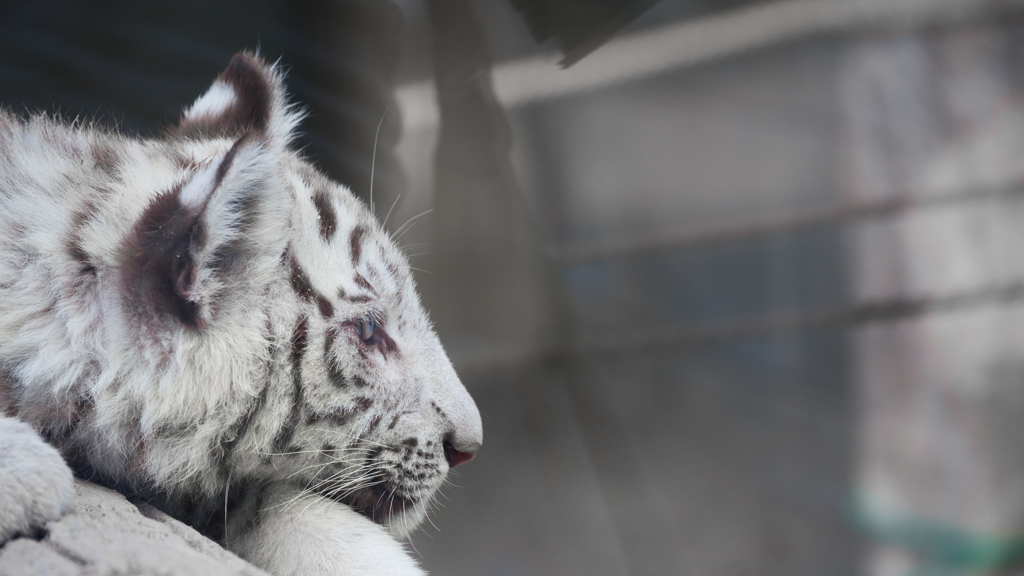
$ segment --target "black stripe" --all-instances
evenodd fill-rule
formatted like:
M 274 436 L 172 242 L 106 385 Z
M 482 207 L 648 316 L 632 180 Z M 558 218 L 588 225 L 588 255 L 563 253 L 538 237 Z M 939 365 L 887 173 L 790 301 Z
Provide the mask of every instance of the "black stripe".
M 96 270 L 91 261 L 89 256 L 81 245 L 82 238 L 81 237 L 82 230 L 90 221 L 94 217 L 97 210 L 95 200 L 86 200 L 81 210 L 74 213 L 71 219 L 71 231 L 66 245 L 69 256 L 81 265 L 81 272 L 95 274 Z
M 316 297 L 316 301 L 319 310 L 321 314 L 324 318 L 328 318 L 332 317 L 334 312 L 332 303 L 324 296 L 318 293 Z
M 307 344 L 308 318 L 302 315 L 293 332 L 291 356 L 293 387 L 293 402 L 289 417 L 274 440 L 274 451 L 283 451 L 291 441 L 301 418 L 301 405 L 303 401 L 303 396 L 301 372 L 301 363 Z
M 363 236 L 365 235 L 366 229 L 362 226 L 358 224 L 351 232 L 349 241 L 350 245 L 350 253 L 352 262 L 354 265 L 358 263 L 361 257 Z
M 330 241 L 333 237 L 336 231 L 337 225 L 337 218 L 328 196 L 324 191 L 317 191 L 313 196 L 313 201 L 318 213 L 320 230 L 321 236 L 324 241 Z
M 371 421 L 369 425 L 365 434 L 366 435 L 372 434 L 376 430 L 379 425 L 381 421 L 382 417 L 381 415 L 376 415 Z
M 239 149 L 246 141 L 250 139 L 250 133 L 246 133 L 234 143 L 221 162 L 218 166 L 215 176 L 215 181 L 213 189 L 216 190 L 221 184 L 227 172 L 231 167 Z
M 338 332 L 336 326 L 328 329 L 325 336 L 324 355 L 328 376 L 332 384 L 341 389 L 347 388 L 351 382 L 345 376 L 332 355 L 332 351 L 337 340 Z
M 317 291 L 312 285 L 308 275 L 296 260 L 293 254 L 290 258 L 291 275 L 290 279 L 292 287 L 300 297 L 309 302 L 315 302 L 321 314 L 324 318 L 330 318 L 334 312 L 332 303 L 322 294 Z
M 15 396 L 15 379 L 12 373 L 8 370 L 4 369 L 0 369 L 0 415 L 13 417 L 17 416 L 18 408 Z
M 356 272 L 354 280 L 357 285 L 367 290 L 373 294 L 378 295 L 376 291 L 370 283 L 360 274 Z

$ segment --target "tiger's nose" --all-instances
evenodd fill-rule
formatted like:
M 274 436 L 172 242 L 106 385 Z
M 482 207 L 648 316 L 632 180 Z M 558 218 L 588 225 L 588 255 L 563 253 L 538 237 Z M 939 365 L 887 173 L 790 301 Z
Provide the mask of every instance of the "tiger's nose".
M 483 439 L 482 425 L 479 412 L 475 404 L 463 388 L 463 396 L 465 401 L 457 417 L 451 418 L 454 430 L 450 431 L 444 439 L 443 446 L 445 457 L 451 468 L 472 460 L 481 447 Z
M 440 373 L 433 382 L 434 386 L 434 396 L 431 405 L 447 426 L 448 430 L 443 439 L 443 447 L 446 460 L 451 468 L 472 460 L 483 443 L 482 420 L 477 406 L 459 379 L 446 357 L 440 364 Z
M 445 457 L 450 467 L 453 468 L 459 465 L 467 462 L 473 459 L 480 447 L 480 443 L 476 442 L 469 444 L 461 445 L 456 447 L 452 440 L 446 440 L 443 445 Z

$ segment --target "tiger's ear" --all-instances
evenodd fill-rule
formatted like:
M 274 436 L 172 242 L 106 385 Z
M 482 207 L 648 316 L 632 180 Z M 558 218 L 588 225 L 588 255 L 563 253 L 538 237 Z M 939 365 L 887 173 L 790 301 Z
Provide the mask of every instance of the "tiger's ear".
M 216 161 L 197 170 L 188 182 L 153 199 L 136 223 L 127 241 L 124 253 L 122 287 L 140 321 L 162 324 L 167 320 L 194 328 L 203 328 L 221 311 L 229 310 L 234 302 L 243 302 L 246 294 L 263 286 L 279 266 L 286 244 L 285 230 L 289 220 L 289 207 L 278 153 L 262 135 L 250 132 L 237 140 L 227 153 Z
M 237 138 L 249 132 L 264 134 L 270 143 L 287 146 L 302 115 L 287 103 L 282 74 L 275 65 L 268 65 L 257 55 L 242 52 L 235 55 L 226 68 L 217 78 L 205 94 L 201 96 L 183 113 L 177 129 L 178 134 L 185 137 L 220 137 Z

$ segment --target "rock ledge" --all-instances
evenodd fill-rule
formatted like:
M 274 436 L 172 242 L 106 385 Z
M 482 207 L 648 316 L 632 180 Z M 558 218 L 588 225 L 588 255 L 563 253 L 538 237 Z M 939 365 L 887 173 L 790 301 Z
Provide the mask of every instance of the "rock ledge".
M 40 541 L 29 538 L 17 538 L 0 547 L 0 576 L 122 576 L 135 575 L 202 576 L 208 575 L 269 576 L 203 536 L 193 529 L 149 505 L 136 506 L 119 493 L 76 478 L 74 510 L 59 520 L 48 525 L 46 536 Z

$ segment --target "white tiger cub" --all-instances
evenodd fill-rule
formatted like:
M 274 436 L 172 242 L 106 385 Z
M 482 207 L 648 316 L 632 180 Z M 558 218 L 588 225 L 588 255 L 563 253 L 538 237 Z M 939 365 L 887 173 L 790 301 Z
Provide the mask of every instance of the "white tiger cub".
M 272 574 L 422 574 L 396 540 L 419 525 L 449 468 L 471 459 L 482 443 L 482 425 L 476 406 L 457 377 L 420 305 L 404 255 L 360 201 L 288 148 L 300 115 L 287 105 L 279 71 L 251 54 L 239 54 L 166 136 L 156 140 L 131 139 L 91 126 L 70 126 L 41 115 L 25 120 L 0 111 L 0 414 L 0 541 L 37 530 L 67 510 L 72 496 L 70 466 L 78 474 L 154 502 Z

